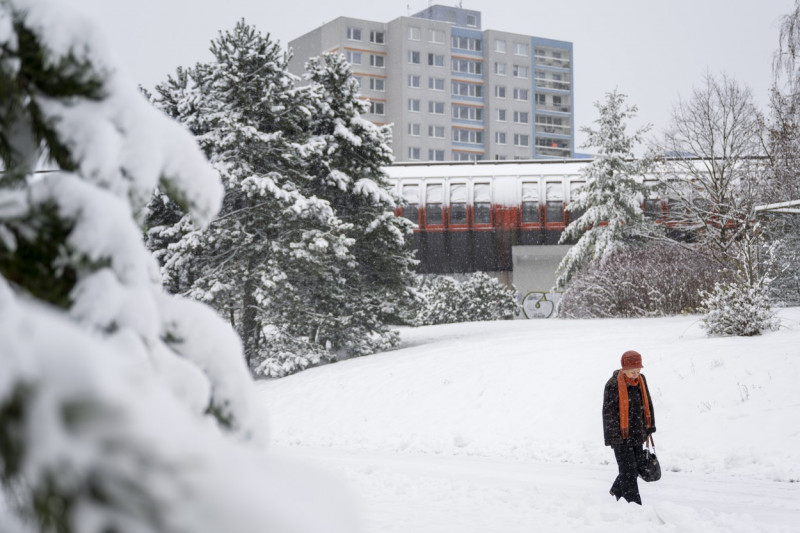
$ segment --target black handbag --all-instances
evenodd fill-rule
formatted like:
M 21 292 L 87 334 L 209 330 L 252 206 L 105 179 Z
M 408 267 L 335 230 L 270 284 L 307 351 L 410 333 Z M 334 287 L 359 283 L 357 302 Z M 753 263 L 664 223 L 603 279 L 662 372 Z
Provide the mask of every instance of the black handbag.
M 655 446 L 651 434 L 645 442 L 646 446 L 640 462 L 638 466 L 638 473 L 643 481 L 648 482 L 658 481 L 661 477 L 661 467 L 655 452 Z M 652 444 L 652 450 L 651 452 L 650 444 Z

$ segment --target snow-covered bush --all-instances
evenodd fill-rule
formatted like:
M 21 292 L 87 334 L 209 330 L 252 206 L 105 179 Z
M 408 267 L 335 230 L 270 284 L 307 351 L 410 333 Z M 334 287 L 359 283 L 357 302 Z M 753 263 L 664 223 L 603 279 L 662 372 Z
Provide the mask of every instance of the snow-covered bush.
M 506 288 L 496 279 L 482 272 L 477 272 L 462 282 L 444 276 L 427 279 L 423 279 L 419 292 L 420 303 L 416 316 L 411 322 L 416 325 L 427 325 L 488 320 L 512 319 L 520 310 L 515 288 Z
M 631 248 L 615 253 L 606 260 L 591 264 L 576 275 L 559 303 L 558 315 L 565 318 L 628 317 L 663 316 L 698 311 L 701 305 L 701 291 L 710 290 L 721 278 L 717 264 L 708 258 L 679 246 L 652 245 L 647 247 Z
M 750 284 L 739 281 L 716 283 L 712 290 L 702 294 L 704 315 L 701 320 L 702 326 L 710 335 L 733 336 L 750 336 L 757 335 L 766 330 L 775 330 L 779 328 L 779 323 L 771 306 L 767 289 L 764 283 L 756 283 Z

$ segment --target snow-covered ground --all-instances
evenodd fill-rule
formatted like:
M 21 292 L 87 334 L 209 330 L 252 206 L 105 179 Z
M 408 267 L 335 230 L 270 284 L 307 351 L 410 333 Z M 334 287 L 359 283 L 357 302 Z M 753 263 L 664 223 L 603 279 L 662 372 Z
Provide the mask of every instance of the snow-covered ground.
M 402 330 L 402 349 L 309 370 L 287 378 L 259 383 L 259 396 L 271 420 L 272 441 L 279 453 L 339 474 L 346 482 L 359 511 L 364 533 L 414 532 L 433 533 L 572 531 L 613 532 L 759 532 L 800 531 L 800 308 L 781 310 L 782 329 L 755 338 L 707 338 L 695 316 L 652 319 L 571 321 L 541 320 L 459 324 Z M 642 352 L 657 422 L 656 444 L 663 470 L 662 481 L 641 485 L 643 507 L 616 502 L 607 492 L 617 472 L 612 451 L 603 445 L 601 410 L 603 386 L 628 348 Z

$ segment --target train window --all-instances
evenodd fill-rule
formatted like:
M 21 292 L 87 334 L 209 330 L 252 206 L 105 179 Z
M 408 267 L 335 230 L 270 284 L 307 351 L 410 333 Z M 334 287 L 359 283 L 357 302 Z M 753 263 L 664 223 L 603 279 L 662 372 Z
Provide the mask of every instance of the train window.
M 522 183 L 522 223 L 539 223 L 539 196 L 538 183 Z
M 442 205 L 443 195 L 443 186 L 440 184 L 429 184 L 426 188 L 426 225 L 442 225 L 443 223 Z
M 491 188 L 490 184 L 475 184 L 473 188 L 473 224 L 491 224 Z
M 570 182 L 570 204 L 575 201 L 579 191 L 585 184 L 584 182 Z M 577 208 L 570 208 L 570 217 L 571 221 L 576 220 L 582 216 L 585 210 L 575 209 Z
M 404 185 L 402 189 L 403 197 L 407 203 L 403 208 L 403 216 L 412 222 L 417 223 L 419 222 L 419 185 Z
M 652 180 L 645 180 L 645 186 L 647 190 L 643 204 L 643 211 L 645 218 L 652 220 L 660 219 L 661 213 L 661 200 L 658 194 L 658 181 Z
M 684 207 L 680 199 L 673 198 L 669 198 L 668 203 L 669 219 L 674 222 L 677 221 L 685 221 L 685 212 Z
M 546 223 L 563 223 L 564 221 L 563 204 L 563 183 L 559 182 L 548 182 L 546 186 Z
M 644 216 L 649 219 L 654 220 L 660 217 L 661 201 L 657 198 L 646 198 L 644 201 Z
M 467 195 L 466 184 L 452 184 L 450 187 L 450 216 L 449 223 L 455 225 L 462 225 L 467 224 L 467 207 L 466 209 Z

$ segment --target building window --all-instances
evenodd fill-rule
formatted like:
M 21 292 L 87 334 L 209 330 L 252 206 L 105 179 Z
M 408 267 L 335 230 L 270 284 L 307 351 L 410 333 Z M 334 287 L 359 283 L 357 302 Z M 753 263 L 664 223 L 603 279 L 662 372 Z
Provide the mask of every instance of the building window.
M 506 76 L 506 64 L 504 63 L 499 63 L 497 61 L 494 65 L 495 69 L 495 74 L 502 76 Z
M 474 15 L 467 15 L 466 18 L 466 25 L 470 27 L 477 27 L 477 17 Z
M 370 78 L 370 89 L 376 91 L 381 91 L 381 92 L 385 91 L 385 80 L 381 78 Z
M 513 96 L 514 100 L 527 101 L 529 97 L 529 90 L 527 89 L 515 88 L 513 90 Z
M 429 113 L 434 114 L 444 114 L 445 106 L 445 102 L 430 101 L 428 108 Z
M 421 156 L 420 157 L 421 152 L 419 147 L 409 147 L 408 150 L 408 158 L 411 160 L 420 160 Z
M 529 54 L 529 48 L 528 44 L 522 43 L 514 43 L 514 48 L 513 52 L 515 55 L 526 56 L 526 58 Z
M 469 37 L 456 36 L 452 36 L 451 40 L 451 44 L 452 48 L 457 49 L 472 51 L 482 51 L 482 40 Z
M 360 28 L 348 27 L 347 30 L 347 38 L 350 40 L 361 41 L 362 39 L 362 33 Z
M 465 152 L 453 150 L 453 161 L 478 161 L 483 160 L 483 154 L 478 154 L 470 152 Z
M 482 63 L 478 61 L 469 60 L 457 58 L 452 58 L 452 71 L 460 73 L 474 74 L 478 75 L 482 74 Z
M 513 65 L 513 76 L 519 78 L 528 78 L 528 68 L 527 66 L 517 65 Z
M 444 161 L 444 154 L 445 154 L 444 150 L 439 150 L 429 149 L 428 159 L 432 161 Z
M 506 41 L 497 39 L 494 41 L 495 45 L 495 52 L 500 53 L 506 53 Z
M 409 123 L 408 126 L 408 134 L 412 136 L 420 136 L 421 132 L 421 127 L 419 123 Z
M 498 144 L 505 145 L 506 143 L 506 132 L 496 132 L 495 138 L 495 142 Z
M 418 51 L 413 51 L 409 50 L 408 53 L 408 62 L 412 64 L 420 64 L 421 62 L 421 53 Z
M 438 54 L 428 53 L 428 65 L 436 67 L 444 67 L 444 55 Z
M 370 101 L 370 108 L 369 112 L 373 114 L 380 115 L 385 115 L 385 103 L 383 102 Z
M 495 95 L 497 98 L 501 98 L 505 99 L 506 97 L 506 87 L 497 85 L 495 87 Z
M 445 138 L 445 127 L 443 126 L 429 125 L 428 136 L 434 138 Z
M 507 117 L 507 110 L 505 109 L 497 109 L 497 120 L 503 122 L 507 121 L 506 115 Z
M 378 44 L 384 44 L 385 42 L 385 33 L 382 31 L 374 31 L 374 30 L 370 32 L 370 42 Z
M 409 39 L 412 40 L 417 41 L 421 40 L 421 31 L 419 27 L 409 27 Z
M 356 82 L 360 91 L 361 87 L 362 89 L 363 83 L 362 77 L 358 76 L 353 76 L 353 78 Z
M 382 55 L 370 55 L 370 65 L 374 67 L 380 68 L 384 68 L 385 66 L 385 57 Z
M 483 137 L 484 131 L 468 129 L 454 127 L 452 137 L 454 142 L 468 143 L 473 144 L 483 144 Z
M 409 75 L 408 78 L 408 86 L 414 88 L 420 88 L 421 76 L 417 75 Z
M 514 134 L 514 145 L 517 146 L 525 147 L 529 146 L 529 135 L 525 134 Z
M 347 61 L 353 65 L 362 65 L 362 55 L 360 52 L 346 51 L 346 57 Z
M 446 35 L 445 31 L 432 29 L 430 32 L 430 43 L 443 44 L 445 43 Z
M 441 78 L 429 78 L 429 89 L 439 91 L 444 91 L 445 87 L 445 79 Z
M 527 112 L 518 111 L 514 111 L 514 122 L 520 124 L 528 124 L 529 122 L 529 113 Z
M 481 84 L 452 81 L 451 86 L 451 94 L 454 96 L 463 96 L 477 98 L 481 98 L 483 95 L 483 87 Z
M 475 121 L 483 121 L 483 108 L 471 106 L 458 105 L 454 104 L 452 107 L 452 115 L 454 119 L 470 120 Z
M 420 112 L 421 107 L 420 106 L 420 100 L 418 99 L 409 99 L 408 102 L 408 110 L 414 112 Z
M 538 93 L 535 96 L 537 106 L 538 105 L 546 105 L 546 95 L 544 94 Z

